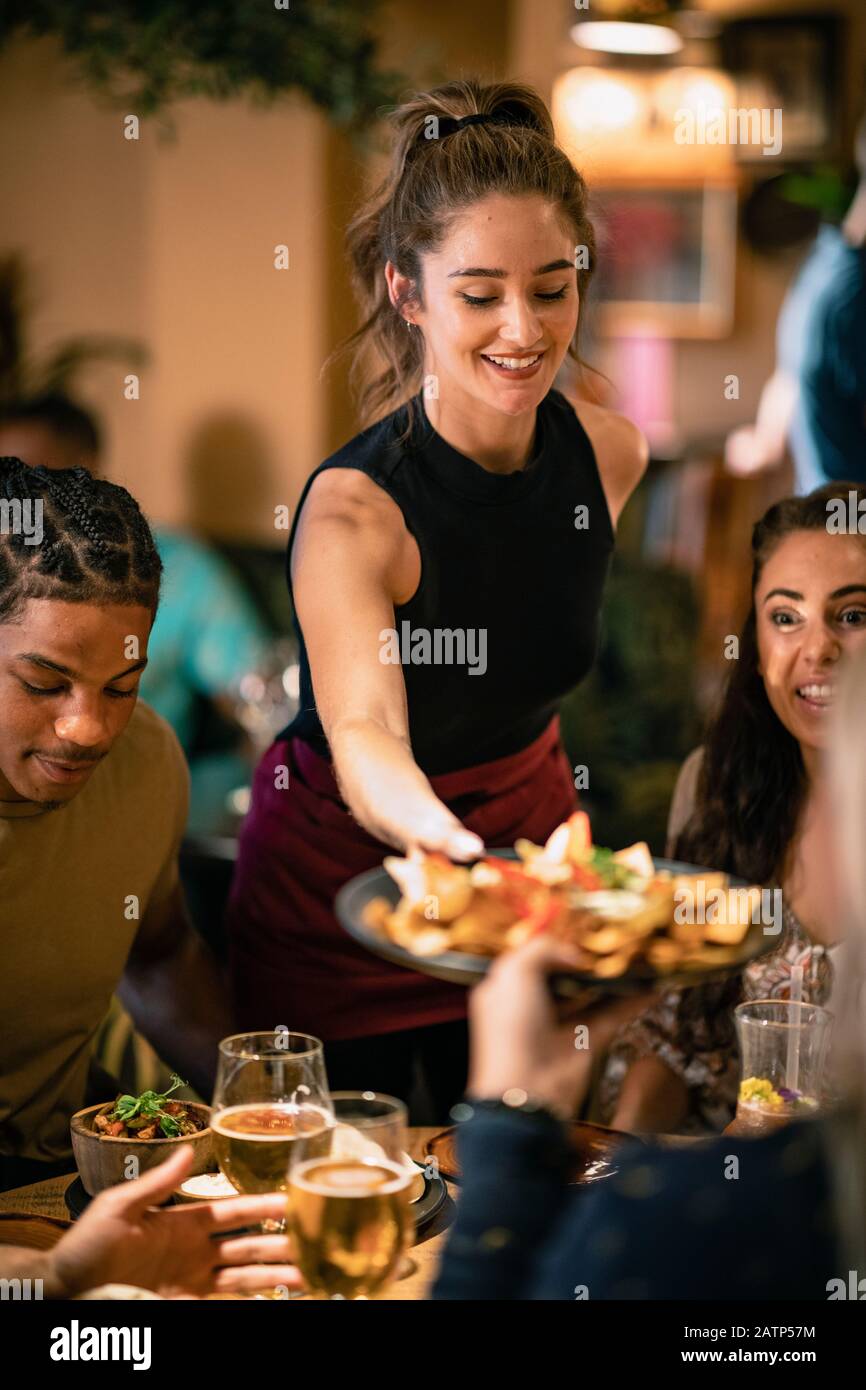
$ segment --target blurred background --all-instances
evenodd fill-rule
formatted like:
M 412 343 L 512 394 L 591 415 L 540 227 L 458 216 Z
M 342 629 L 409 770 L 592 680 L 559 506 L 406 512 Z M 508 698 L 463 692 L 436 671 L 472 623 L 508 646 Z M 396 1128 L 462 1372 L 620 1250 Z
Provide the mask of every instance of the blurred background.
M 196 6 L 191 0 L 5 4 L 0 19 L 0 163 L 4 190 L 0 258 L 0 452 L 96 467 L 134 492 L 157 529 L 168 572 L 159 661 L 143 694 L 175 723 L 194 768 L 194 796 L 184 874 L 200 926 L 214 934 L 252 760 L 290 715 L 297 693 L 284 565 L 288 521 L 309 471 L 359 429 L 343 363 L 321 371 L 328 354 L 357 324 L 342 251 L 343 228 L 382 160 L 381 110 L 410 89 L 461 76 L 530 81 L 551 104 L 560 139 L 590 182 L 602 257 L 586 309 L 583 354 L 601 374 L 562 384 L 632 416 L 649 435 L 653 463 L 623 521 L 597 669 L 564 708 L 564 734 L 574 765 L 585 765 L 596 839 L 616 846 L 641 837 L 662 851 L 670 791 L 725 673 L 724 638 L 738 631 L 749 598 L 749 523 L 793 484 L 784 449 L 765 472 L 737 477 L 725 464 L 726 439 L 753 420 L 775 362 L 776 321 L 786 293 L 822 222 L 840 223 L 856 185 L 852 146 L 865 95 L 866 7 L 862 0 L 702 0 L 689 6 L 664 0 L 317 0 Z M 680 139 L 682 113 L 736 107 L 784 110 L 784 141 Z

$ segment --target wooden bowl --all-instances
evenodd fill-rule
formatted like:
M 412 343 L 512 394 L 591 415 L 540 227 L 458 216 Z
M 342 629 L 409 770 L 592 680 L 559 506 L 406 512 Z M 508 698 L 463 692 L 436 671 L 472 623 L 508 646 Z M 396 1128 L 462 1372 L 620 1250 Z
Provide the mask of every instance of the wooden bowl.
M 128 1158 L 133 1155 L 138 1161 L 137 1174 L 159 1165 L 179 1144 L 191 1144 L 195 1152 L 195 1159 L 190 1175 L 202 1174 L 215 1167 L 212 1132 L 208 1127 L 191 1136 L 148 1140 L 119 1137 L 102 1138 L 92 1130 L 95 1117 L 113 1101 L 85 1108 L 73 1115 L 70 1123 L 72 1148 L 83 1186 L 90 1197 L 129 1178 Z M 185 1102 L 193 1112 L 209 1120 L 210 1108 L 199 1103 Z

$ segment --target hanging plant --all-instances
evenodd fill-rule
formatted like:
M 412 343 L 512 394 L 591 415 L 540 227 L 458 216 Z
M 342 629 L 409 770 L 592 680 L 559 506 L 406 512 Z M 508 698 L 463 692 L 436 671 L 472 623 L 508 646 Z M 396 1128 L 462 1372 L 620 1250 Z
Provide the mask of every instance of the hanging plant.
M 8 0 L 0 9 L 0 48 L 14 36 L 55 36 L 91 90 L 141 117 L 165 112 L 172 103 L 191 96 L 221 101 L 243 95 L 261 105 L 291 91 L 302 92 L 338 125 L 360 129 L 375 122 L 378 107 L 393 101 L 406 78 L 376 68 L 376 45 L 368 24 L 380 0 L 285 0 L 279 5 L 272 0 L 223 0 L 217 5 L 204 5 L 198 0 L 40 0 Z

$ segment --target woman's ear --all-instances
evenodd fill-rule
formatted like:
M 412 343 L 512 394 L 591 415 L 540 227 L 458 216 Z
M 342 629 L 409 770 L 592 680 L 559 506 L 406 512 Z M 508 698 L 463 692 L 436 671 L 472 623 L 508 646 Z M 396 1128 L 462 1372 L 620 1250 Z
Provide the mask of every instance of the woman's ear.
M 407 300 L 411 300 L 414 284 L 411 278 L 398 271 L 391 261 L 387 261 L 385 265 L 385 275 L 390 301 L 396 312 L 408 322 L 415 322 L 408 317 L 404 311 Z

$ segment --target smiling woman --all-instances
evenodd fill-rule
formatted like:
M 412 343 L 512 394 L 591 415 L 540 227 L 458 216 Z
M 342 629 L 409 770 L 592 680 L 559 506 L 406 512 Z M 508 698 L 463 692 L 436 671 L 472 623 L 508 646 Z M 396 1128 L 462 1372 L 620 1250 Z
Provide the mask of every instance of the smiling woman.
M 841 927 L 826 828 L 828 821 L 825 760 L 831 716 L 843 666 L 866 645 L 866 540 L 855 518 L 853 532 L 840 532 L 837 521 L 840 500 L 856 519 L 866 491 L 860 484 L 840 482 L 776 504 L 754 526 L 752 600 L 722 702 L 703 744 L 685 763 L 672 807 L 669 853 L 693 863 L 708 864 L 782 891 L 781 929 L 772 953 L 724 985 L 669 993 L 619 1038 L 609 1057 L 602 1089 L 603 1114 L 619 1127 L 640 1129 L 719 1128 L 731 1119 L 736 1101 L 738 1069 L 732 1010 L 743 998 L 788 998 L 795 965 L 803 970 L 802 997 L 813 1004 L 827 1004 L 834 986 Z
M 551 117 L 539 94 L 526 86 L 464 80 L 414 95 L 392 112 L 393 150 L 388 176 L 352 219 L 346 239 L 361 311 L 361 326 L 344 347 L 354 351 L 363 431 L 313 471 L 300 498 L 289 539 L 288 574 L 300 645 L 300 710 L 258 767 L 228 910 L 235 991 L 242 1028 L 291 1014 L 293 1025 L 324 1039 L 329 1078 L 339 1090 L 363 1086 L 408 1099 L 416 1066 L 424 1077 L 435 1117 L 444 1120 L 466 1080 L 465 993 L 455 987 L 376 959 L 344 934 L 332 913 L 335 894 L 352 876 L 381 862 L 387 846 L 423 848 L 462 861 L 521 837 L 542 841 L 575 808 L 575 782 L 559 737 L 558 703 L 592 668 L 617 518 L 646 466 L 646 446 L 635 426 L 603 409 L 571 403 L 553 384 L 567 356 L 575 357 L 581 298 L 591 274 L 594 244 L 584 180 L 555 141 Z

